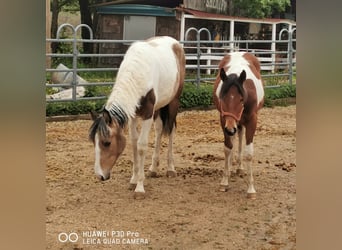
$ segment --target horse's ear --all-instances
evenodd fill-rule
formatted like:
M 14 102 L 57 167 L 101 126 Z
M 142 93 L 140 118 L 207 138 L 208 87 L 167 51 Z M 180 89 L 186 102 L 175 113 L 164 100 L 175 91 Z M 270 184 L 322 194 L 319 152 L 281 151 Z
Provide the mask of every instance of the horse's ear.
M 224 68 L 221 68 L 220 71 L 220 77 L 222 81 L 223 81 L 227 80 L 227 76 L 225 71 Z
M 112 123 L 112 119 L 109 113 L 106 109 L 104 109 L 103 114 L 103 116 L 105 120 L 106 124 L 108 124 L 108 125 Z
M 240 84 L 244 84 L 243 83 L 246 79 L 246 74 L 245 70 L 243 70 L 240 75 L 239 78 L 239 79 Z
M 90 114 L 93 121 L 97 119 L 96 118 L 100 115 L 95 111 L 90 111 Z

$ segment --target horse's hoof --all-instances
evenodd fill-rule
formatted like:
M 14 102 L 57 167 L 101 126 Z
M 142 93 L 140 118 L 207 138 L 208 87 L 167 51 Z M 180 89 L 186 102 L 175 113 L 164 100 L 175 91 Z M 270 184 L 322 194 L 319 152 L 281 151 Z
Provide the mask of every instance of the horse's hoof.
M 128 190 L 135 190 L 135 189 L 137 185 L 137 184 L 130 183 L 130 186 L 129 184 Z
M 237 173 L 232 171 L 231 170 L 230 175 L 229 177 L 231 182 L 236 182 L 237 178 L 236 180 L 237 176 Z
M 227 192 L 229 188 L 229 186 L 227 185 L 220 185 L 220 187 L 219 191 L 223 192 Z
M 245 171 L 242 169 L 237 169 L 236 174 L 238 176 L 242 178 L 243 177 L 246 175 Z
M 141 200 L 145 199 L 145 192 L 134 192 L 134 196 L 133 194 L 134 199 L 139 200 Z
M 152 178 L 156 178 L 157 176 L 157 172 L 152 171 L 148 171 L 146 175 L 147 177 Z
M 167 171 L 166 176 L 169 177 L 176 177 L 177 175 L 176 171 L 169 171 L 171 170 Z
M 248 199 L 255 200 L 256 198 L 256 193 L 247 193 L 247 197 Z

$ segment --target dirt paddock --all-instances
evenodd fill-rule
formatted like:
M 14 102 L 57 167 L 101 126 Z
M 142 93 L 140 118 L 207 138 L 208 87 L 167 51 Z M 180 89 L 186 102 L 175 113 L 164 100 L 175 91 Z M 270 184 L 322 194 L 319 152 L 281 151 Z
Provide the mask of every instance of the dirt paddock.
M 88 130 L 92 122 L 85 120 L 46 123 L 46 235 L 47 249 L 234 249 L 296 249 L 296 105 L 287 107 L 264 108 L 259 112 L 258 126 L 254 142 L 255 155 L 253 161 L 257 200 L 246 199 L 247 179 L 238 177 L 231 180 L 229 192 L 218 192 L 223 168 L 223 135 L 219 126 L 219 117 L 216 110 L 202 111 L 184 111 L 179 114 L 174 149 L 175 164 L 178 176 L 170 179 L 165 176 L 166 164 L 167 138 L 163 138 L 159 175 L 155 178 L 145 178 L 146 199 L 134 200 L 132 191 L 128 190 L 132 164 L 131 156 L 132 152 L 129 140 L 125 150 L 113 170 L 111 179 L 102 183 L 93 175 L 94 151 L 92 143 L 88 141 Z M 149 146 L 145 163 L 145 171 L 151 163 L 154 132 L 151 132 Z

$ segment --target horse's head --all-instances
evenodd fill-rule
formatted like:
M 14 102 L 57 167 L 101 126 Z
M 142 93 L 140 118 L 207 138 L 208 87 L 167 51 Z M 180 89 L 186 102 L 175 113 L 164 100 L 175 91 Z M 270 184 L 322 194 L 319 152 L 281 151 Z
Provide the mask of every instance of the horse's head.
M 95 166 L 94 164 L 95 174 L 102 180 L 106 180 L 110 178 L 110 174 L 111 170 L 124 149 L 126 144 L 126 140 L 123 134 L 122 128 L 115 122 L 114 123 L 108 112 L 109 111 L 105 110 L 99 115 L 92 112 L 93 123 L 89 131 L 89 136 L 90 140 L 94 143 L 95 149 Z
M 219 96 L 219 101 L 221 117 L 223 118 L 224 126 L 226 133 L 231 136 L 235 134 L 237 130 L 237 125 L 241 118 L 244 108 L 244 104 L 247 98 L 247 93 L 244 88 L 243 84 L 246 79 L 246 73 L 243 69 L 239 77 L 237 74 L 230 74 L 227 76 L 225 71 L 222 67 L 220 70 L 220 77 L 222 81 L 222 85 L 221 90 Z

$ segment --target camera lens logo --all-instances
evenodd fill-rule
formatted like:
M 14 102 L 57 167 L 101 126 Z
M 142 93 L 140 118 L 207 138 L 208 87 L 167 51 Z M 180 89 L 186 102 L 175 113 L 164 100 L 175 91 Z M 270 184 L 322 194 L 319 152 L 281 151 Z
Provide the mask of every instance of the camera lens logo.
M 68 234 L 64 232 L 58 234 L 58 238 L 59 242 L 63 243 L 70 242 L 74 243 L 78 241 L 78 234 L 74 232 Z

